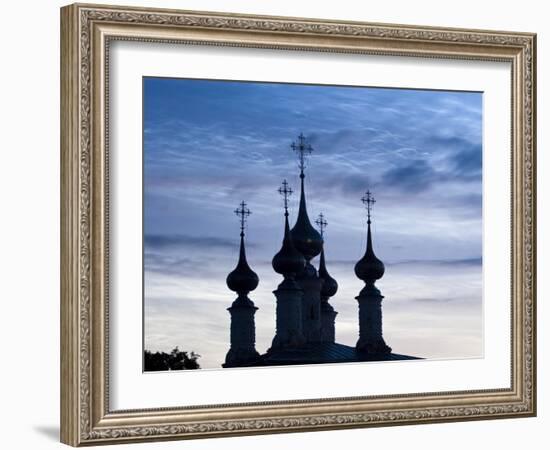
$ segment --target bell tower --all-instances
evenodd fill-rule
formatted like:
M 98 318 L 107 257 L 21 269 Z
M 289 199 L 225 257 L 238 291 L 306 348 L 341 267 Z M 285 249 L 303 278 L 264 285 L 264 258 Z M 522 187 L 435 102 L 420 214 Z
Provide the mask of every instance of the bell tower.
M 288 217 L 288 198 L 293 192 L 285 179 L 278 191 L 284 197 L 284 236 L 281 249 L 273 258 L 272 265 L 276 272 L 283 275 L 284 279 L 273 293 L 277 299 L 276 312 L 276 333 L 270 351 L 283 348 L 295 348 L 303 345 L 305 341 L 303 331 L 302 313 L 303 291 L 296 281 L 296 275 L 303 271 L 306 263 L 302 254 L 295 248 L 289 228 Z
M 379 290 L 374 283 L 383 276 L 385 269 L 383 262 L 376 257 L 373 249 L 371 227 L 371 215 L 373 206 L 376 201 L 369 190 L 361 200 L 365 206 L 367 211 L 367 246 L 364 256 L 355 264 L 355 273 L 357 277 L 365 282 L 365 286 L 356 298 L 359 304 L 359 339 L 356 345 L 357 352 L 368 354 L 378 354 L 391 353 L 391 348 L 385 344 L 382 334 L 382 299 L 384 298 Z
M 239 295 L 228 309 L 231 316 L 230 339 L 230 349 L 227 354 L 224 367 L 244 366 L 258 358 L 259 354 L 255 348 L 255 323 L 254 316 L 257 308 L 247 295 L 259 285 L 259 279 L 257 275 L 249 266 L 246 257 L 244 237 L 244 233 L 246 221 L 251 212 L 243 200 L 235 212 L 240 221 L 240 243 L 239 258 L 236 268 L 227 276 L 226 283 L 230 290 L 235 292 Z

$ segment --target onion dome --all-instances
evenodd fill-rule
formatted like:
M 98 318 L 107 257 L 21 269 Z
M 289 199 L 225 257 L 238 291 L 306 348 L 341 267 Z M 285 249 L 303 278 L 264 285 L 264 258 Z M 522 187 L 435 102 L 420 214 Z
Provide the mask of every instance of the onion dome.
M 364 256 L 355 264 L 355 273 L 358 278 L 366 282 L 373 282 L 381 278 L 385 271 L 385 267 L 382 261 L 377 258 L 373 250 L 371 233 L 370 220 L 369 220 L 368 224 L 367 247 Z
M 292 239 L 296 247 L 304 256 L 307 262 L 321 253 L 323 242 L 320 234 L 312 225 L 308 216 L 304 190 L 304 175 L 302 171 L 300 175 L 301 179 L 301 192 L 298 216 L 295 224 L 291 231 Z
M 272 261 L 272 265 L 275 271 L 281 274 L 286 278 L 293 278 L 298 274 L 302 272 L 306 263 L 303 255 L 295 247 L 289 230 L 288 217 L 288 213 L 285 213 L 285 228 L 284 237 L 281 249 L 274 257 Z
M 246 204 L 243 200 L 240 204 L 239 208 L 234 211 L 237 216 L 239 216 L 240 224 L 240 247 L 239 260 L 234 270 L 230 272 L 226 279 L 226 283 L 230 290 L 238 293 L 239 297 L 244 299 L 250 291 L 254 290 L 259 285 L 259 279 L 256 273 L 250 268 L 246 259 L 246 255 L 244 241 L 244 233 L 246 218 L 251 214 L 250 210 L 246 207 Z
M 338 284 L 335 279 L 331 277 L 326 268 L 324 249 L 324 230 L 328 223 L 325 219 L 326 218 L 321 212 L 315 222 L 318 226 L 320 231 L 320 235 L 323 240 L 323 247 L 321 252 L 319 268 L 319 273 L 318 271 L 319 278 L 323 280 L 323 283 L 321 291 L 321 296 L 322 300 L 327 301 L 329 297 L 331 297 L 335 295 L 338 289 Z
M 239 260 L 234 270 L 227 275 L 226 283 L 230 290 L 237 292 L 239 296 L 245 296 L 259 285 L 259 279 L 257 275 L 250 267 L 247 263 L 244 242 L 244 233 L 241 233 L 240 249 Z
M 284 204 L 285 228 L 283 241 L 281 249 L 274 257 L 272 261 L 272 265 L 275 271 L 283 275 L 287 279 L 294 279 L 295 276 L 303 271 L 305 266 L 306 262 L 302 254 L 295 248 L 289 228 L 288 217 L 288 198 L 293 192 L 285 179 L 278 191 L 284 197 Z
M 320 261 L 319 272 L 319 278 L 323 280 L 323 283 L 321 291 L 321 296 L 326 298 L 331 297 L 335 295 L 338 289 L 338 284 L 336 280 L 330 276 L 326 268 L 324 250 L 324 248 L 321 252 Z
M 367 223 L 368 227 L 367 240 L 367 246 L 365 254 L 355 265 L 355 273 L 358 278 L 366 282 L 374 283 L 377 280 L 383 276 L 385 269 L 383 262 L 377 258 L 373 250 L 371 231 L 371 213 L 374 203 L 376 202 L 369 189 L 361 199 L 367 210 Z

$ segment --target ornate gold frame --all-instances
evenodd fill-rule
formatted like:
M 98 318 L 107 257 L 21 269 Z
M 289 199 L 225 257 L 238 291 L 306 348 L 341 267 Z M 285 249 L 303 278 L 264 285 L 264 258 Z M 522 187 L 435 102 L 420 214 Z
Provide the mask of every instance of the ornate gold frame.
M 535 195 L 535 67 L 536 35 L 526 33 L 440 28 L 307 19 L 76 4 L 61 9 L 61 395 L 61 441 L 74 446 L 167 439 L 208 437 L 481 419 L 532 416 L 536 414 L 535 263 L 536 226 Z M 116 39 L 335 52 L 414 56 L 418 57 L 509 61 L 512 67 L 512 334 L 512 386 L 508 389 L 294 401 L 149 410 L 110 411 L 108 397 L 108 297 L 107 239 L 108 213 L 108 150 L 107 146 L 108 126 L 106 65 L 108 61 L 109 42 Z

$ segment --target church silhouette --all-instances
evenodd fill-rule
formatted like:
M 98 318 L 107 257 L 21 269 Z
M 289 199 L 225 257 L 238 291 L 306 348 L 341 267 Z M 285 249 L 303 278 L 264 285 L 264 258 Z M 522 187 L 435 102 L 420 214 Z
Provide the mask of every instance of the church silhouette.
M 354 347 L 335 342 L 335 321 L 337 313 L 329 301 L 338 291 L 338 283 L 327 271 L 325 258 L 323 233 L 327 223 L 322 213 L 316 221 L 320 232 L 313 227 L 308 216 L 304 186 L 306 157 L 314 150 L 301 133 L 291 147 L 298 154 L 301 180 L 299 210 L 295 226 L 290 230 L 288 215 L 288 198 L 292 191 L 285 180 L 279 190 L 284 200 L 284 235 L 281 248 L 272 259 L 273 269 L 282 276 L 283 280 L 274 292 L 276 300 L 276 331 L 271 347 L 262 355 L 255 349 L 255 313 L 258 309 L 247 295 L 258 286 L 259 278 L 249 265 L 246 258 L 244 235 L 245 223 L 250 212 L 244 200 L 235 212 L 240 217 L 240 251 L 237 266 L 227 277 L 227 287 L 239 295 L 228 309 L 231 317 L 230 346 L 223 367 L 244 367 L 396 360 L 420 359 L 416 357 L 392 353 L 392 349 L 385 342 L 382 333 L 382 295 L 374 283 L 383 276 L 385 270 L 384 263 L 374 254 L 371 227 L 371 211 L 375 200 L 369 190 L 361 200 L 367 208 L 367 244 L 365 254 L 355 265 L 355 275 L 366 284 L 356 297 L 359 307 L 359 339 Z M 320 255 L 318 270 L 311 264 L 311 260 Z

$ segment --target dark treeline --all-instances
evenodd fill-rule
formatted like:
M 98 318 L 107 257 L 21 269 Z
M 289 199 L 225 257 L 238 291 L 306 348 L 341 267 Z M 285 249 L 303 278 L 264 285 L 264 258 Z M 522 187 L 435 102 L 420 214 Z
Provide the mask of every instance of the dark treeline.
M 144 371 L 157 371 L 180 370 L 200 369 L 200 365 L 197 361 L 200 355 L 192 351 L 191 352 L 181 351 L 176 346 L 170 353 L 158 352 L 153 353 L 148 350 L 144 350 Z

